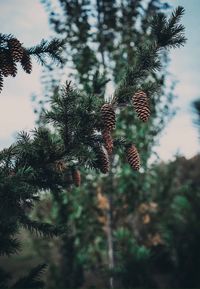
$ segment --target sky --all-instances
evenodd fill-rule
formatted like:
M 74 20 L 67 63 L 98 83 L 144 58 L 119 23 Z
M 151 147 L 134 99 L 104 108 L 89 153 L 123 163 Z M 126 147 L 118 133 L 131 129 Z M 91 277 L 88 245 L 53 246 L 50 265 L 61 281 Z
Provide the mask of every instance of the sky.
M 157 149 L 158 155 L 164 160 L 172 159 L 175 153 L 179 153 L 184 155 L 189 158 L 193 156 L 199 151 L 200 146 L 198 139 L 197 129 L 194 127 L 193 122 L 194 117 L 191 105 L 192 101 L 200 96 L 200 56 L 199 58 L 200 50 L 200 19 L 199 15 L 200 7 L 200 0 L 169 0 L 168 3 L 175 7 L 179 5 L 185 7 L 185 14 L 182 21 L 186 28 L 186 34 L 187 42 L 183 48 L 174 50 L 171 53 L 171 62 L 168 70 L 175 76 L 175 78 L 179 81 L 175 90 L 175 94 L 178 96 L 175 102 L 175 106 L 179 108 L 178 112 L 172 121 L 168 125 L 164 131 L 161 138 L 159 147 Z
M 184 48 L 177 49 L 170 53 L 171 61 L 169 67 L 169 71 L 178 81 L 175 90 L 177 98 L 174 104 L 178 109 L 177 114 L 162 133 L 161 137 L 156 150 L 160 158 L 165 161 L 173 159 L 176 153 L 184 155 L 189 158 L 195 155 L 199 150 L 198 136 L 197 131 L 192 122 L 193 118 L 191 103 L 194 99 L 200 97 L 200 83 L 199 79 L 200 71 L 200 19 L 199 15 L 200 7 L 200 0 L 162 0 L 175 7 L 179 5 L 183 6 L 186 11 L 182 21 L 186 28 L 186 36 L 188 40 Z M 4 88 L 0 96 L 0 149 L 8 146 L 14 142 L 17 132 L 24 130 L 30 130 L 34 128 L 35 122 L 35 117 L 31 100 L 31 95 L 36 94 L 41 95 L 41 84 L 40 79 L 42 68 L 35 62 L 34 62 L 32 75 L 28 75 L 20 68 L 15 78 L 7 78 L 4 83 Z M 52 34 L 48 24 L 48 18 L 43 6 L 39 0 L 0 0 L 0 21 L 1 33 L 13 34 L 27 47 L 37 44 L 42 39 L 49 39 Z

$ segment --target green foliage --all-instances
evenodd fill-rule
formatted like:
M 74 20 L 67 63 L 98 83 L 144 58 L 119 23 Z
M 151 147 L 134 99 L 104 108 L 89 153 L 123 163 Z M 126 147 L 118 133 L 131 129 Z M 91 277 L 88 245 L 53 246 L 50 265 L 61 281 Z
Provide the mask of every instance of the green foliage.
M 193 102 L 193 106 L 195 113 L 196 117 L 194 123 L 197 127 L 199 131 L 200 127 L 200 100 L 198 99 Z
M 40 280 L 41 275 L 44 271 L 46 268 L 46 264 L 41 264 L 43 265 L 39 265 L 31 270 L 31 271 L 27 276 L 22 278 L 15 283 L 11 288 L 21 288 L 26 289 L 37 288 L 39 289 L 44 288 L 44 283 L 41 281 Z
M 153 19 L 153 23 L 152 28 L 153 34 L 157 41 L 158 46 L 165 47 L 173 47 L 173 48 L 182 46 L 186 41 L 186 39 L 184 35 L 184 31 L 185 29 L 183 25 L 179 23 L 182 16 L 183 16 L 184 12 L 184 8 L 179 6 L 176 9 L 172 14 L 168 21 L 167 16 L 162 13 L 156 15 Z
M 198 271 L 199 261 L 199 194 L 199 171 L 198 167 L 199 159 L 199 154 L 197 156 L 189 160 L 188 160 L 183 157 L 177 157 L 175 161 L 168 164 L 163 163 L 156 166 L 156 172 L 161 180 L 159 187 L 155 184 L 152 188 L 154 192 L 154 201 L 159 205 L 158 218 L 156 222 L 157 230 L 161 233 L 164 243 L 158 250 L 155 250 L 155 255 L 154 260 L 155 264 L 159 264 L 159 269 L 162 274 L 170 274 L 170 279 L 169 287 L 182 288 L 199 288 L 199 275 Z
M 50 59 L 58 64 L 62 64 L 63 62 L 63 58 L 61 57 L 61 53 L 64 48 L 65 42 L 64 40 L 54 39 L 53 39 L 50 41 L 42 40 L 41 43 L 33 47 L 27 49 L 28 54 L 31 55 L 35 56 L 38 61 L 42 64 L 45 65 L 46 63 L 46 58 L 49 62 L 49 58 Z
M 152 280 L 151 273 L 151 267 L 152 263 L 150 250 L 144 246 L 140 246 L 135 239 L 133 239 L 132 235 L 129 230 L 122 228 L 118 228 L 115 233 L 117 254 L 115 254 L 116 262 L 116 269 L 114 273 L 116 276 L 120 285 L 126 288 L 146 288 L 147 286 L 150 288 L 155 288 L 156 284 Z

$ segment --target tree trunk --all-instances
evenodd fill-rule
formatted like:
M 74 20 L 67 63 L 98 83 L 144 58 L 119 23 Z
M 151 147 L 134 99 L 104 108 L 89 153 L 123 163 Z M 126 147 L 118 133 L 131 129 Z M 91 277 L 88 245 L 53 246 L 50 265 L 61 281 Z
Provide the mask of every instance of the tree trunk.
M 107 233 L 108 251 L 108 265 L 110 270 L 112 271 L 114 268 L 114 259 L 113 242 L 113 237 L 112 220 L 112 196 L 110 196 L 108 197 L 109 207 L 107 211 Z M 114 279 L 112 275 L 109 280 L 110 287 L 111 289 L 114 288 Z

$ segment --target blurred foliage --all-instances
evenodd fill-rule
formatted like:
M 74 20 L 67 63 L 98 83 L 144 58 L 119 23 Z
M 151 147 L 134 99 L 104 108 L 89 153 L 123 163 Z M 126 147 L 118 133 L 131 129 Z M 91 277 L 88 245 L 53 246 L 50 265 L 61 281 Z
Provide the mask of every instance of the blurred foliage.
M 192 104 L 194 111 L 195 118 L 194 123 L 196 126 L 198 130 L 199 136 L 200 139 L 200 99 L 196 99 Z
M 159 260 L 160 270 L 169 271 L 172 279 L 170 285 L 183 288 L 198 288 L 200 283 L 199 276 L 199 263 L 200 259 L 199 240 L 200 237 L 199 232 L 200 225 L 199 220 L 199 211 L 200 197 L 199 182 L 200 178 L 199 171 L 199 164 L 200 156 L 198 155 L 188 160 L 183 157 L 177 157 L 175 161 L 168 164 L 162 164 L 157 166 L 158 174 L 162 181 L 156 188 L 155 200 L 159 205 L 159 215 L 158 213 L 159 222 L 157 226 L 163 237 L 167 252 L 163 260 Z M 169 260 L 171 267 L 161 266 L 164 264 L 165 258 Z

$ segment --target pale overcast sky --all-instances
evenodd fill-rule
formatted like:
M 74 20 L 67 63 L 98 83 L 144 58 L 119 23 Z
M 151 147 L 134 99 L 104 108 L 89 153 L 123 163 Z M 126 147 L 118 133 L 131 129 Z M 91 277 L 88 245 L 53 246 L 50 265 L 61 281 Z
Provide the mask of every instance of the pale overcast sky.
M 174 6 L 181 5 L 185 8 L 186 12 L 182 22 L 186 27 L 186 35 L 188 41 L 184 48 L 178 49 L 171 53 L 171 62 L 169 70 L 179 81 L 175 91 L 178 97 L 175 103 L 179 108 L 179 112 L 169 124 L 163 133 L 157 151 L 161 159 L 165 160 L 172 159 L 174 155 L 178 151 L 187 157 L 191 157 L 199 151 L 198 137 L 197 132 L 192 123 L 192 116 L 190 104 L 192 100 L 200 96 L 200 83 L 199 79 L 200 69 L 200 59 L 199 55 L 200 49 L 200 19 L 199 15 L 200 9 L 200 0 L 164 0 Z M 30 75 L 25 74 L 20 68 L 16 78 L 7 78 L 4 84 L 4 88 L 0 96 L 0 148 L 10 145 L 14 140 L 15 133 L 24 129 L 29 130 L 34 127 L 35 116 L 33 112 L 33 105 L 30 98 L 31 94 L 36 93 L 40 93 L 40 81 L 41 69 L 35 62 L 33 68 L 33 73 Z M 41 38 L 48 39 L 52 34 L 48 25 L 48 19 L 43 7 L 38 0 L 0 0 L 0 21 L 1 33 L 11 33 L 17 37 L 26 46 L 30 46 L 40 42 Z

